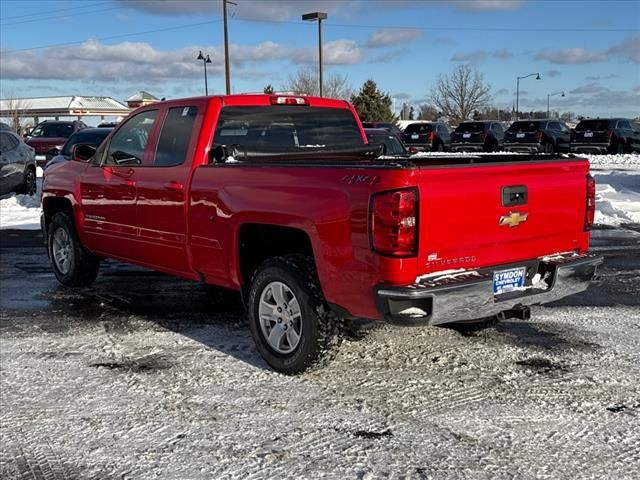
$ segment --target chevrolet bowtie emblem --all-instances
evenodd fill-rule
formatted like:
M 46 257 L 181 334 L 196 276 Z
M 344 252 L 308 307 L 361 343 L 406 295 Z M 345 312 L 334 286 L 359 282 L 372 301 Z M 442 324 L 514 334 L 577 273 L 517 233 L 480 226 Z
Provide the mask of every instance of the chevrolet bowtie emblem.
M 504 226 L 515 227 L 522 223 L 526 221 L 528 217 L 528 213 L 521 213 L 516 211 L 514 212 L 510 212 L 509 215 L 500 217 L 499 225 Z

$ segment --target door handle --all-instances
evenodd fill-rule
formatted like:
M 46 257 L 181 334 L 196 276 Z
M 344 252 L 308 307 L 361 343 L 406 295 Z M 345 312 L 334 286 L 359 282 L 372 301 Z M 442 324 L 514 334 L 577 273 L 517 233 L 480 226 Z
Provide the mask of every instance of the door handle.
M 184 186 L 182 183 L 175 181 L 170 181 L 164 185 L 165 189 L 172 191 L 179 192 L 183 192 L 184 190 Z

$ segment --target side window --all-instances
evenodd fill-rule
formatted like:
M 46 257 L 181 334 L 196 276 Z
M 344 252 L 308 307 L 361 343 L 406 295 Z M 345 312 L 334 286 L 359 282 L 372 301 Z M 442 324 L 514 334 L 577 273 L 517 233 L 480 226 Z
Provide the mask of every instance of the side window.
M 557 131 L 562 131 L 558 122 L 550 122 L 548 127 L 550 130 Z
M 157 110 L 153 110 L 140 113 L 129 119 L 112 137 L 104 163 L 110 165 L 141 165 L 148 140 L 149 134 L 153 126 L 157 114 Z
M 195 120 L 197 113 L 197 108 L 193 106 L 170 108 L 162 127 L 154 160 L 154 166 L 176 166 L 184 163 L 189 146 Z
M 5 133 L 0 133 L 0 153 L 5 153 L 9 151 L 14 149 L 19 143 L 9 134 Z
M 618 121 L 618 128 L 626 129 L 630 129 L 631 128 L 629 122 L 625 120 L 620 120 L 622 121 Z

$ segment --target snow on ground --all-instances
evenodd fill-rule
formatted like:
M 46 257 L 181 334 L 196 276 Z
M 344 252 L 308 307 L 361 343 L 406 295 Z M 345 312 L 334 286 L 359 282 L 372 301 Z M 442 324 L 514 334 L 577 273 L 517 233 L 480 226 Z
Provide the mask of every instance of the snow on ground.
M 591 168 L 597 184 L 596 213 L 595 220 L 596 224 L 616 226 L 625 223 L 640 223 L 640 154 L 626 154 L 622 155 L 587 155 L 591 163 Z M 0 198 L 0 229 L 40 229 L 39 216 L 40 212 L 39 201 L 41 192 L 42 170 L 38 167 L 38 193 L 34 197 L 12 194 Z M 422 152 L 416 156 L 467 156 L 469 153 L 454 153 Z
M 24 195 L 12 193 L 0 197 L 0 229 L 14 229 L 33 230 L 40 229 L 40 203 L 43 171 L 41 167 L 37 167 L 37 193 L 33 196 Z

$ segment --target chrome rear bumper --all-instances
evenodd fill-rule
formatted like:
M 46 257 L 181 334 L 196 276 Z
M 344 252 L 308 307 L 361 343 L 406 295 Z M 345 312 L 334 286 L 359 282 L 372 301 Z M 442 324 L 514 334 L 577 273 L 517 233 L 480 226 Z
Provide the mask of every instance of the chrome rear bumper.
M 597 267 L 603 263 L 603 257 L 587 254 L 581 255 L 560 255 L 552 258 L 536 259 L 514 265 L 502 266 L 454 275 L 430 278 L 426 281 L 406 286 L 392 286 L 380 285 L 375 288 L 375 296 L 378 309 L 383 318 L 389 322 L 410 325 L 434 325 L 480 319 L 497 315 L 502 312 L 536 304 L 549 303 L 586 290 L 596 275 Z M 543 288 L 525 284 L 525 289 L 498 295 L 493 295 L 493 272 L 518 265 L 526 265 L 529 279 L 536 273 L 541 273 L 547 278 Z

